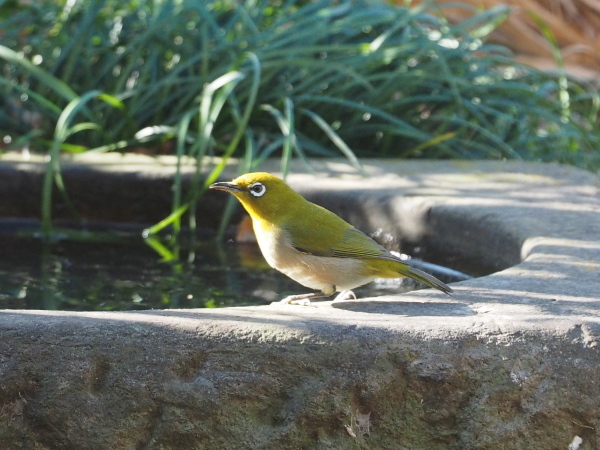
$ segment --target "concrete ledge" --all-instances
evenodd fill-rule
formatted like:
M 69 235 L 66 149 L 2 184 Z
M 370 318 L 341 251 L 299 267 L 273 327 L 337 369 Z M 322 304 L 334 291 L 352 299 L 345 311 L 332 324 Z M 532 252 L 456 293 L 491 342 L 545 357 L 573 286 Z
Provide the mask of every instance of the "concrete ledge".
M 430 290 L 335 304 L 325 302 L 309 307 L 245 307 L 214 310 L 173 310 L 126 313 L 81 313 L 30 311 L 2 311 L 0 315 L 0 448 L 281 448 L 534 449 L 567 448 L 577 435 L 583 440 L 580 449 L 600 448 L 600 183 L 596 176 L 569 167 L 521 163 L 368 161 L 369 180 L 355 176 L 342 160 L 320 163 L 317 178 L 297 168 L 289 183 L 312 199 L 340 213 L 366 231 L 381 227 L 415 240 L 502 270 L 492 275 L 453 285 L 457 293 L 451 298 Z M 5 201 L 30 188 L 17 184 L 11 174 L 31 183 L 40 172 L 40 164 L 8 160 L 0 164 L 0 213 L 8 210 Z M 171 167 L 141 164 L 138 158 L 124 173 L 142 185 L 151 179 L 167 184 Z M 64 165 L 68 184 L 88 179 L 88 189 L 94 189 L 88 174 L 101 172 L 111 164 Z M 137 202 L 144 198 L 145 190 L 125 194 Z M 126 167 L 117 160 L 114 167 Z

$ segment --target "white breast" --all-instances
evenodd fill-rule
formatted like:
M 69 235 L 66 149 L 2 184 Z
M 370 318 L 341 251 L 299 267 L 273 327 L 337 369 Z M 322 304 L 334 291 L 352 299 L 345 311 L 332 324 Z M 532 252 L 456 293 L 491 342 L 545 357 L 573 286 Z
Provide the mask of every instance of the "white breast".
M 358 259 L 316 256 L 300 252 L 294 248 L 288 235 L 282 231 L 274 231 L 256 230 L 262 224 L 254 222 L 254 224 L 258 242 L 264 257 L 270 266 L 280 271 L 299 283 L 310 288 L 327 292 L 350 290 L 372 281 L 375 277 L 362 275 L 364 263 Z

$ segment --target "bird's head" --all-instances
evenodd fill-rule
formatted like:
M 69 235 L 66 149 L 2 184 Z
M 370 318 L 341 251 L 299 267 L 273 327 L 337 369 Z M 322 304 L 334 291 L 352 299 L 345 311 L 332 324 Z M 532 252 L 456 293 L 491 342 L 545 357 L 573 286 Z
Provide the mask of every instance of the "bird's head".
M 262 172 L 244 174 L 230 182 L 219 182 L 209 185 L 211 189 L 226 191 L 234 195 L 242 204 L 253 219 L 259 219 L 275 223 L 280 219 L 284 217 L 286 212 L 291 210 L 293 206 L 305 200 L 287 185 L 284 181 L 277 177 L 268 173 Z

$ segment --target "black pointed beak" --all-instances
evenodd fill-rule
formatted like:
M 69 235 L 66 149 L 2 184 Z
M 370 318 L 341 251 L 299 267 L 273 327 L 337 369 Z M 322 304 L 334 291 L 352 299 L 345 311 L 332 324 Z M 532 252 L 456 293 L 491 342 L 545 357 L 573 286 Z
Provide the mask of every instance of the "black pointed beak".
M 209 188 L 212 189 L 220 190 L 228 192 L 239 192 L 243 190 L 235 184 L 234 184 L 227 182 L 217 182 L 210 185 Z

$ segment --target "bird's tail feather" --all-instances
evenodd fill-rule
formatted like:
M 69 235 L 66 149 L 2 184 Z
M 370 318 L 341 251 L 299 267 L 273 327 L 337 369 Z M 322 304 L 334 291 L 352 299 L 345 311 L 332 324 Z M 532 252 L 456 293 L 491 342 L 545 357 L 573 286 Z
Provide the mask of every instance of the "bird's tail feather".
M 450 287 L 433 276 L 427 273 L 413 267 L 406 265 L 403 269 L 399 271 L 402 274 L 430 287 L 437 289 L 449 295 L 451 295 L 453 291 Z

